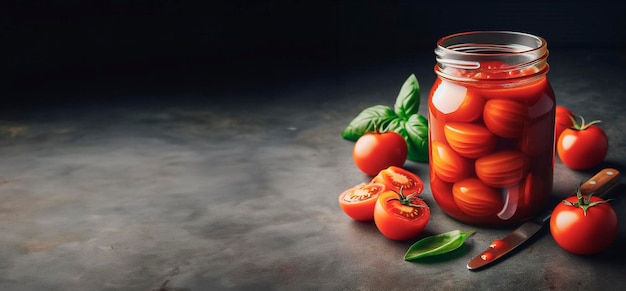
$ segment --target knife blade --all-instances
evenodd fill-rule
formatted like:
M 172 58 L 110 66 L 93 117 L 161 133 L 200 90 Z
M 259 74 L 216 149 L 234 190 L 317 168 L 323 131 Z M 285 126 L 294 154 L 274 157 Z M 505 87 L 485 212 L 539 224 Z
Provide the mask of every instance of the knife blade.
M 533 219 L 525 222 L 502 239 L 493 241 L 485 250 L 471 260 L 467 265 L 468 270 L 479 270 L 491 265 L 495 262 L 501 259 L 515 249 L 521 246 L 542 229 L 550 219 L 551 215 L 551 209 L 547 213 L 539 215 Z M 605 168 L 580 185 L 581 191 L 584 195 L 591 193 L 595 196 L 604 197 L 620 182 L 620 174 L 618 170 L 611 168 Z

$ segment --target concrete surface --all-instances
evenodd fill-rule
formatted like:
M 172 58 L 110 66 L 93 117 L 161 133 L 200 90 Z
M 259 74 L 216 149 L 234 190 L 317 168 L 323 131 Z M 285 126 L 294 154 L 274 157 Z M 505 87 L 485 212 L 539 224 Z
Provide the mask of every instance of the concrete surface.
M 423 55 L 375 66 L 340 70 L 314 78 L 250 90 L 234 90 L 226 93 L 145 97 L 131 101 L 84 101 L 61 105 L 32 106 L 17 113 L 0 116 L 0 290 L 497 290 L 614 290 L 626 288 L 626 202 L 623 181 L 614 205 L 620 221 L 619 237 L 612 247 L 599 255 L 577 256 L 562 251 L 547 232 L 527 246 L 492 268 L 476 272 L 467 271 L 465 264 L 492 241 L 505 235 L 511 228 L 494 229 L 469 226 L 447 217 L 434 203 L 427 184 L 423 197 L 432 208 L 432 218 L 421 237 L 451 230 L 478 230 L 465 246 L 450 255 L 420 263 L 404 262 L 403 255 L 412 242 L 393 242 L 380 235 L 373 223 L 356 223 L 343 214 L 336 200 L 341 191 L 368 179 L 352 164 L 351 151 L 353 143 L 340 138 L 340 132 L 361 109 L 374 104 L 392 105 L 402 83 L 410 73 L 415 73 L 422 87 L 421 113 L 426 115 L 426 98 L 433 80 L 434 55 Z M 625 56 L 622 52 L 584 51 L 553 51 L 549 60 L 553 70 L 549 74 L 558 102 L 589 119 L 599 119 L 610 140 L 610 152 L 604 164 L 590 171 L 571 171 L 556 160 L 552 204 L 569 194 L 579 183 L 601 167 L 614 167 L 626 173 L 626 107 Z M 428 164 L 408 162 L 404 166 L 428 181 Z

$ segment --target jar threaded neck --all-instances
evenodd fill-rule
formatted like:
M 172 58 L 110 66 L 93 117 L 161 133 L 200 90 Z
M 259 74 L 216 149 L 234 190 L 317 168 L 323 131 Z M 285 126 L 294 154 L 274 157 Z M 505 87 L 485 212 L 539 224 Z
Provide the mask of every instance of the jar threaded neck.
M 435 51 L 437 64 L 434 69 L 436 73 L 444 78 L 466 81 L 500 80 L 546 74 L 549 69 L 547 62 L 548 53 L 547 42 L 543 38 L 526 33 L 507 31 L 473 31 L 454 34 L 439 39 Z M 512 73 L 517 71 L 524 71 L 523 75 Z

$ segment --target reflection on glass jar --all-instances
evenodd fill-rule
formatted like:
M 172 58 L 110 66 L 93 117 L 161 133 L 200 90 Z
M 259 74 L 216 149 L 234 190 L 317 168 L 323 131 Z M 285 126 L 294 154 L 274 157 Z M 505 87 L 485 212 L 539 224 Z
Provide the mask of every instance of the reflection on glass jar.
M 453 218 L 470 224 L 483 225 L 500 225 L 516 223 L 531 218 L 543 207 L 552 189 L 554 161 L 554 131 L 555 97 L 546 75 L 549 70 L 547 62 L 548 51 L 546 41 L 539 37 L 524 33 L 500 31 L 477 31 L 456 34 L 444 37 L 438 41 L 436 50 L 437 64 L 434 69 L 437 75 L 429 96 L 429 124 L 430 180 L 433 197 L 442 210 Z

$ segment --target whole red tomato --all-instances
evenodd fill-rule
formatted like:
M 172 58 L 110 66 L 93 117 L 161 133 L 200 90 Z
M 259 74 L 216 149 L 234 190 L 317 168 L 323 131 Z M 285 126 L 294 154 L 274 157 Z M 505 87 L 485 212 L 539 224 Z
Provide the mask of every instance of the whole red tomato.
M 564 130 L 561 134 L 557 142 L 557 153 L 562 162 L 568 167 L 572 169 L 579 170 L 589 169 L 601 163 L 605 158 L 608 152 L 608 138 L 603 130 L 594 124 L 601 122 L 597 120 L 586 124 L 584 118 L 580 117 L 580 124 L 572 118 L 573 126 Z
M 399 193 L 392 191 L 387 191 L 380 194 L 376 203 L 374 211 L 374 220 L 377 227 L 382 234 L 389 239 L 401 241 L 414 238 L 424 230 L 430 217 L 430 209 L 425 202 L 417 197 L 417 192 L 405 195 L 403 191 Z
M 408 147 L 405 140 L 400 134 L 391 131 L 382 133 L 376 132 L 367 133 L 360 137 L 355 143 L 353 150 L 353 160 L 358 168 L 367 175 L 374 176 L 382 170 L 391 166 L 402 166 L 406 160 L 408 151 Z
M 579 189 L 576 196 L 569 197 L 555 207 L 550 218 L 550 231 L 557 244 L 567 251 L 577 254 L 591 254 L 600 252 L 610 246 L 616 238 L 618 231 L 618 220 L 615 212 L 612 206 L 603 199 L 592 195 L 583 196 Z
M 569 118 L 574 116 L 571 110 L 563 106 L 557 105 L 555 108 L 555 141 L 557 141 L 561 134 L 564 130 L 573 126 L 571 118 Z

